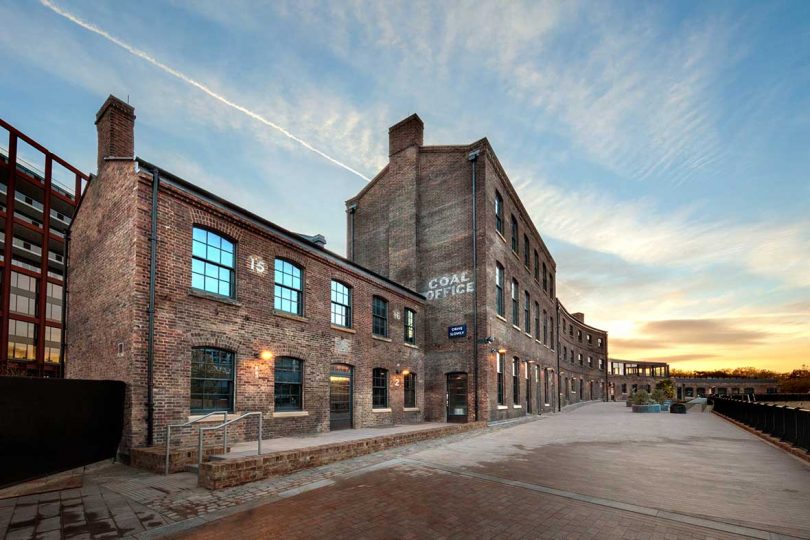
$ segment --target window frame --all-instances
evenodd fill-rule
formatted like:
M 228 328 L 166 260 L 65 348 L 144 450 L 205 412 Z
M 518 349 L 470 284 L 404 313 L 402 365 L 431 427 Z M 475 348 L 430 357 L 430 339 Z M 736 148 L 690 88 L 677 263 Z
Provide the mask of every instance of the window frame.
M 504 285 L 505 277 L 504 272 L 504 268 L 500 263 L 496 262 L 496 314 L 505 318 L 505 308 Z
M 524 333 L 531 335 L 531 303 L 530 294 L 528 290 L 524 290 Z
M 416 345 L 415 323 L 416 319 L 416 311 L 408 307 L 404 308 L 403 323 L 403 327 L 404 333 L 403 338 L 405 343 L 413 345 Z M 410 337 L 409 334 L 409 329 L 410 331 Z
M 303 411 L 304 391 L 304 361 L 298 358 L 285 356 L 276 358 L 274 362 L 274 411 L 280 412 Z M 279 366 L 284 361 L 291 361 L 297 364 L 299 370 L 283 370 L 298 374 L 299 378 L 299 382 L 289 381 L 279 382 Z M 286 404 L 279 405 L 280 386 L 297 387 L 299 401 L 297 406 Z M 292 396 L 291 392 L 284 395 Z
M 372 334 L 379 337 L 388 338 L 390 333 L 389 322 L 389 301 L 383 297 L 378 295 L 373 295 L 372 300 Z M 384 333 L 377 333 L 377 325 L 378 321 L 382 321 Z M 385 312 L 384 316 L 377 312 L 378 305 L 384 307 Z
M 373 368 L 372 373 L 372 409 L 385 409 L 389 408 L 388 386 L 388 370 L 383 368 Z M 380 397 L 384 398 L 384 402 L 381 406 L 378 401 Z
M 519 253 L 518 225 L 518 221 L 514 214 L 511 214 L 511 246 L 512 250 L 515 254 Z
M 403 408 L 416 408 L 416 373 L 410 372 L 403 376 Z
M 503 197 L 497 189 L 495 192 L 495 207 L 496 227 L 496 231 L 500 233 L 504 237 L 504 216 Z
M 513 404 L 517 406 L 520 402 L 520 359 L 517 357 L 513 357 L 512 369 L 513 375 Z
M 191 266 L 191 288 L 202 293 L 230 299 L 236 299 L 237 295 L 236 269 L 237 253 L 238 245 L 235 240 L 222 232 L 202 225 L 192 225 Z M 207 278 L 215 279 L 207 275 L 207 265 L 212 265 L 218 269 L 216 281 L 220 284 L 225 280 L 221 280 L 221 270 L 226 270 L 228 273 L 228 278 L 229 294 L 226 295 L 219 292 L 219 284 L 216 292 L 208 291 L 205 286 Z M 231 265 L 223 264 L 220 257 L 220 262 L 208 258 L 207 252 L 208 247 L 214 248 L 229 253 L 221 248 L 221 241 L 225 241 L 232 245 L 231 260 Z M 206 256 L 203 257 L 194 253 L 195 242 L 202 243 L 206 246 Z M 208 235 L 213 235 L 220 239 L 220 247 L 218 248 L 208 242 Z M 203 287 L 201 288 L 194 285 L 194 275 L 201 275 L 203 279 Z M 200 231 L 206 233 L 206 238 L 204 242 L 195 238 L 196 231 Z M 194 271 L 195 261 L 200 261 L 203 265 L 202 273 Z
M 353 303 L 353 288 L 344 282 L 333 278 L 330 283 L 330 323 L 335 326 L 351 329 L 353 325 L 353 311 L 352 307 Z M 344 309 L 345 313 L 341 316 L 345 318 L 346 325 L 335 321 L 336 314 L 335 307 L 337 306 Z M 335 300 L 336 294 L 345 296 L 349 304 L 341 303 Z M 334 290 L 336 285 L 345 289 L 345 292 Z
M 540 278 L 540 265 L 539 254 L 537 250 L 535 248 L 534 253 L 534 278 L 536 282 L 539 282 Z
M 192 415 L 203 414 L 214 411 L 223 410 L 223 408 L 196 408 L 192 406 L 192 401 L 195 394 L 192 392 L 193 386 L 193 381 L 197 380 L 208 381 L 227 381 L 230 385 L 230 389 L 228 393 L 228 405 L 224 410 L 231 412 L 235 411 L 236 389 L 236 356 L 235 352 L 231 350 L 208 346 L 203 346 L 199 347 L 192 347 L 191 368 L 189 382 L 189 408 Z M 195 351 L 215 351 L 218 353 L 223 353 L 230 357 L 230 378 L 202 377 L 194 377 L 194 364 L 199 362 L 195 360 Z M 196 394 L 202 396 L 200 399 L 204 402 L 206 396 L 211 395 L 223 395 L 221 394 L 203 392 Z
M 530 268 L 530 255 L 531 251 L 530 246 L 529 239 L 528 235 L 524 233 L 523 235 L 524 245 L 524 265 L 527 269 Z
M 274 288 L 274 300 L 273 305 L 274 311 L 288 314 L 303 317 L 305 312 L 305 269 L 292 260 L 281 257 L 275 257 L 273 266 Z M 280 272 L 284 275 L 290 275 L 294 280 L 296 275 L 285 273 L 283 267 L 279 270 L 276 265 L 280 262 L 282 265 L 286 264 L 299 271 L 298 279 L 300 283 L 300 289 L 296 289 L 277 280 L 277 273 Z M 278 294 L 280 289 L 283 290 L 291 291 L 297 294 L 297 299 L 296 301 L 298 308 L 297 312 L 288 310 L 283 308 L 283 302 L 292 302 L 292 299 L 286 299 Z M 278 300 L 281 304 L 277 305 Z
M 513 277 L 512 282 L 511 298 L 512 302 L 512 324 L 515 326 L 520 327 L 520 315 L 519 284 L 517 280 Z
M 497 386 L 497 404 L 502 406 L 505 405 L 504 398 L 504 384 L 505 354 L 500 352 L 496 352 Z

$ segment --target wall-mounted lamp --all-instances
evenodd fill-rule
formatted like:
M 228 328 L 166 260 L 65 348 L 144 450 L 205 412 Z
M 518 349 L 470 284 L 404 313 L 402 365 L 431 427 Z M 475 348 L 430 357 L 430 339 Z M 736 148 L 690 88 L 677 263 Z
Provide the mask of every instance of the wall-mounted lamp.
M 410 374 L 410 370 L 406 369 L 405 369 L 400 373 L 404 376 L 406 376 Z
M 272 360 L 273 356 L 272 352 L 268 350 L 263 350 L 257 353 L 254 353 L 254 358 L 260 359 L 261 360 L 268 361 Z
M 500 354 L 505 354 L 507 352 L 505 347 L 500 347 L 497 352 L 502 353 Z

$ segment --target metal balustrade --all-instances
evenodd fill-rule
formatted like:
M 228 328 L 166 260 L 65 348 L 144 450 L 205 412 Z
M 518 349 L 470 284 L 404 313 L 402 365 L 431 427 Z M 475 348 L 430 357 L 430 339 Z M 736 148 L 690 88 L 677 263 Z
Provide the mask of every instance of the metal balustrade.
M 190 426 L 214 415 L 221 414 L 223 415 L 223 423 L 227 420 L 228 411 L 213 411 L 193 420 L 180 424 L 167 425 L 166 429 L 165 462 L 165 474 L 168 475 L 170 466 L 170 455 L 171 433 L 172 428 L 181 428 Z
M 258 416 L 258 436 L 257 440 L 258 448 L 257 455 L 261 455 L 263 429 L 263 416 L 261 412 L 248 412 L 234 419 L 224 422 L 218 426 L 206 427 L 200 428 L 199 432 L 198 455 L 198 473 L 203 459 L 203 444 L 205 432 L 223 429 L 223 453 L 227 453 L 228 449 L 228 437 L 227 430 L 229 425 L 242 420 L 248 417 L 254 416 Z
M 714 410 L 719 413 L 795 446 L 803 449 L 810 453 L 810 410 L 803 409 L 782 405 L 748 402 L 726 398 L 714 397 Z

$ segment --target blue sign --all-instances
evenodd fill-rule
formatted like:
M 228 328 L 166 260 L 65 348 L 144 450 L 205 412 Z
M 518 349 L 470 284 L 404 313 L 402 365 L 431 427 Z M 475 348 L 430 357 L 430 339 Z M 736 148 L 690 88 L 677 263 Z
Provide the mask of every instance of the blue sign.
M 448 329 L 448 337 L 450 338 L 465 337 L 467 334 L 467 327 L 466 323 L 461 325 L 449 326 Z

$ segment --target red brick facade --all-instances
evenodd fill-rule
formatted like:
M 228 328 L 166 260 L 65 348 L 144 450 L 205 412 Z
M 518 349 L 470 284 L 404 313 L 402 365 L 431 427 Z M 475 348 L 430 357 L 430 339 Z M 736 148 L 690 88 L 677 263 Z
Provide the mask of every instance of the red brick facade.
M 415 114 L 389 129 L 390 162 L 358 195 L 348 201 L 348 253 L 353 260 L 426 295 L 425 355 L 428 374 L 426 393 L 426 419 L 448 419 L 446 403 L 448 374 L 463 372 L 468 377 L 467 420 L 498 420 L 556 409 L 560 405 L 558 380 L 559 326 L 555 290 L 556 264 L 486 138 L 463 146 L 423 146 L 423 124 Z M 569 370 L 594 383 L 594 391 L 583 394 L 582 399 L 603 399 L 607 333 L 587 326 L 594 339 L 602 339 L 603 349 L 590 351 L 602 358 L 601 371 L 595 359 L 593 368 L 576 367 Z M 497 312 L 496 268 L 503 268 L 503 314 Z M 476 178 L 475 208 L 477 268 L 473 268 L 473 166 Z M 466 337 L 448 338 L 448 327 L 467 324 Z M 512 317 L 512 280 L 516 280 L 517 320 Z M 581 400 L 578 395 L 564 395 L 562 405 Z M 499 392 L 499 356 L 503 356 L 502 388 Z M 497 226 L 496 198 L 501 208 L 501 227 Z M 516 225 L 516 248 L 513 252 L 512 217 Z M 474 340 L 475 310 L 477 314 L 478 344 Z M 478 415 L 476 419 L 476 366 L 478 381 Z
M 345 364 L 353 366 L 353 427 L 422 421 L 424 406 L 425 366 L 423 358 L 424 298 L 326 250 L 321 246 L 254 216 L 161 170 L 157 217 L 157 255 L 154 354 L 154 442 L 162 443 L 166 425 L 190 419 L 190 387 L 192 348 L 213 347 L 235 353 L 234 412 L 261 411 L 264 415 L 264 437 L 330 430 L 330 365 Z M 147 162 L 108 158 L 121 149 L 121 143 L 104 139 L 108 131 L 98 129 L 103 154 L 98 177 L 87 192 L 72 227 L 70 252 L 67 375 L 72 378 L 120 379 L 128 383 L 128 413 L 122 452 L 147 444 L 147 341 L 152 173 Z M 231 299 L 192 288 L 192 228 L 201 227 L 221 235 L 235 244 L 235 296 Z M 274 362 L 283 356 L 303 360 L 303 403 L 301 411 L 279 413 L 274 410 Z M 274 309 L 274 262 L 277 258 L 292 262 L 303 270 L 303 316 L 285 313 Z M 331 325 L 330 281 L 337 280 L 352 287 L 352 328 L 342 328 Z M 375 294 L 388 300 L 388 339 L 372 335 L 372 298 Z M 98 124 L 130 121 L 128 129 L 112 131 L 113 136 L 131 136 L 135 115 L 123 107 L 104 105 Z M 372 371 L 375 367 L 388 370 L 388 408 L 372 409 Z M 403 401 L 403 370 L 416 374 L 416 406 L 405 409 Z M 404 309 L 416 311 L 415 344 L 404 343 Z M 257 357 L 265 350 L 273 354 L 270 360 Z

